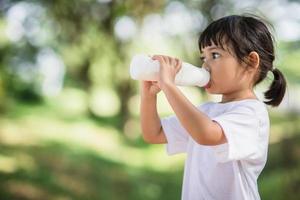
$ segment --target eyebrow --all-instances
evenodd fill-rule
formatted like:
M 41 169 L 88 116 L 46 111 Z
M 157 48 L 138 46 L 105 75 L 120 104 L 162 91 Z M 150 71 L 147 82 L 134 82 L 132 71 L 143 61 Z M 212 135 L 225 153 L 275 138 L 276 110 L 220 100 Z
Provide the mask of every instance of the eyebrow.
M 218 50 L 222 49 L 216 46 L 212 46 L 214 47 L 208 47 L 207 50 L 209 51 L 218 49 L 216 50 Z M 203 50 L 201 50 L 200 53 L 203 53 Z
M 212 47 L 208 47 L 207 50 L 208 50 L 221 49 L 218 47 L 214 46 Z

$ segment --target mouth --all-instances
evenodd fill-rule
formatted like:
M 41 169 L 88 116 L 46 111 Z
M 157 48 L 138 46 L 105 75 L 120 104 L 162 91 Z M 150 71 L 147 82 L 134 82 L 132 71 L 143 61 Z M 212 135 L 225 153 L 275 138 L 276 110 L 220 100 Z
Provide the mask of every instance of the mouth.
M 203 87 L 206 89 L 210 88 L 211 84 L 211 81 L 210 81 Z

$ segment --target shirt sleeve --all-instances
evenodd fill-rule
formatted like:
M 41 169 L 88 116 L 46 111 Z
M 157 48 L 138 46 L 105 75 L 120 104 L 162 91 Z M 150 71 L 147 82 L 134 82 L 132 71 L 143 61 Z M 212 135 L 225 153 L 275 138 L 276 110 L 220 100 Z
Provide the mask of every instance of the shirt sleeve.
M 166 149 L 168 155 L 172 155 L 180 153 L 186 153 L 187 149 L 188 139 L 189 137 L 187 132 L 182 126 L 178 119 L 175 115 L 161 119 L 161 124 L 165 134 L 167 140 Z
M 218 123 L 222 128 L 227 140 L 227 143 L 219 145 L 213 146 L 216 159 L 220 162 L 226 162 L 236 160 L 249 160 L 257 158 L 259 151 L 259 120 L 256 115 L 255 110 L 250 107 L 244 106 L 239 106 L 228 112 L 216 117 L 212 118 L 212 120 Z

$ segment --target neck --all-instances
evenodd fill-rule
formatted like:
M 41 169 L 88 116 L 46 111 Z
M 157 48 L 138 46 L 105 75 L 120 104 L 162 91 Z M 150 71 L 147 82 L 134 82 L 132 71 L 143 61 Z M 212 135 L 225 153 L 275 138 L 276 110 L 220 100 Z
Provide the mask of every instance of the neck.
M 222 95 L 222 101 L 219 103 L 224 103 L 232 101 L 236 101 L 246 99 L 258 99 L 253 91 L 254 90 L 249 89 L 245 89 L 245 90 L 236 91 L 231 93 L 225 94 Z

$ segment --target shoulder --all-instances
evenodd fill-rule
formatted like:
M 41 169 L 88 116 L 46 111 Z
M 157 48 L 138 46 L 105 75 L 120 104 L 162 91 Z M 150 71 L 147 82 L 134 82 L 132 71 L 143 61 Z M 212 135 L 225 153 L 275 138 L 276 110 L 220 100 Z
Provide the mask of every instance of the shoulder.
M 243 100 L 235 101 L 225 103 L 207 102 L 202 104 L 196 107 L 199 109 L 199 110 L 213 117 L 230 114 L 245 115 L 251 117 L 259 118 L 261 119 L 263 118 L 268 119 L 268 113 L 266 105 L 261 101 L 256 99 L 247 99 Z
M 206 102 L 197 106 L 197 108 L 203 110 L 211 108 L 216 108 L 221 109 L 225 111 L 228 111 L 240 109 L 248 109 L 254 111 L 252 112 L 263 111 L 267 111 L 266 106 L 264 103 L 259 100 L 255 99 L 244 99 L 246 100 L 233 101 L 225 103 L 210 102 Z
M 233 103 L 231 109 L 238 110 L 238 109 L 247 110 L 251 112 L 256 114 L 257 115 L 266 114 L 268 113 L 266 105 L 261 101 L 256 99 L 248 99 L 239 101 Z
M 210 101 L 208 102 L 206 102 L 201 104 L 197 106 L 196 106 L 198 110 L 207 114 L 211 113 L 213 110 L 217 110 L 215 109 L 214 108 L 217 103 Z
M 198 109 L 202 108 L 209 107 L 214 104 L 216 103 L 210 101 L 209 102 L 205 102 L 197 106 L 197 108 L 200 108 Z
M 205 106 L 206 107 L 207 106 L 214 110 L 219 114 L 235 113 L 238 114 L 246 114 L 246 115 L 255 117 L 262 116 L 267 117 L 268 113 L 266 105 L 261 101 L 256 99 L 243 99 L 245 100 L 241 100 L 224 103 L 211 103 Z
M 236 110 L 234 111 L 245 113 L 248 117 L 252 118 L 252 117 L 257 119 L 260 126 L 264 125 L 267 126 L 269 125 L 269 116 L 268 112 L 267 107 L 262 101 L 253 99 L 251 99 L 247 100 L 238 102 L 233 105 L 232 110 Z

